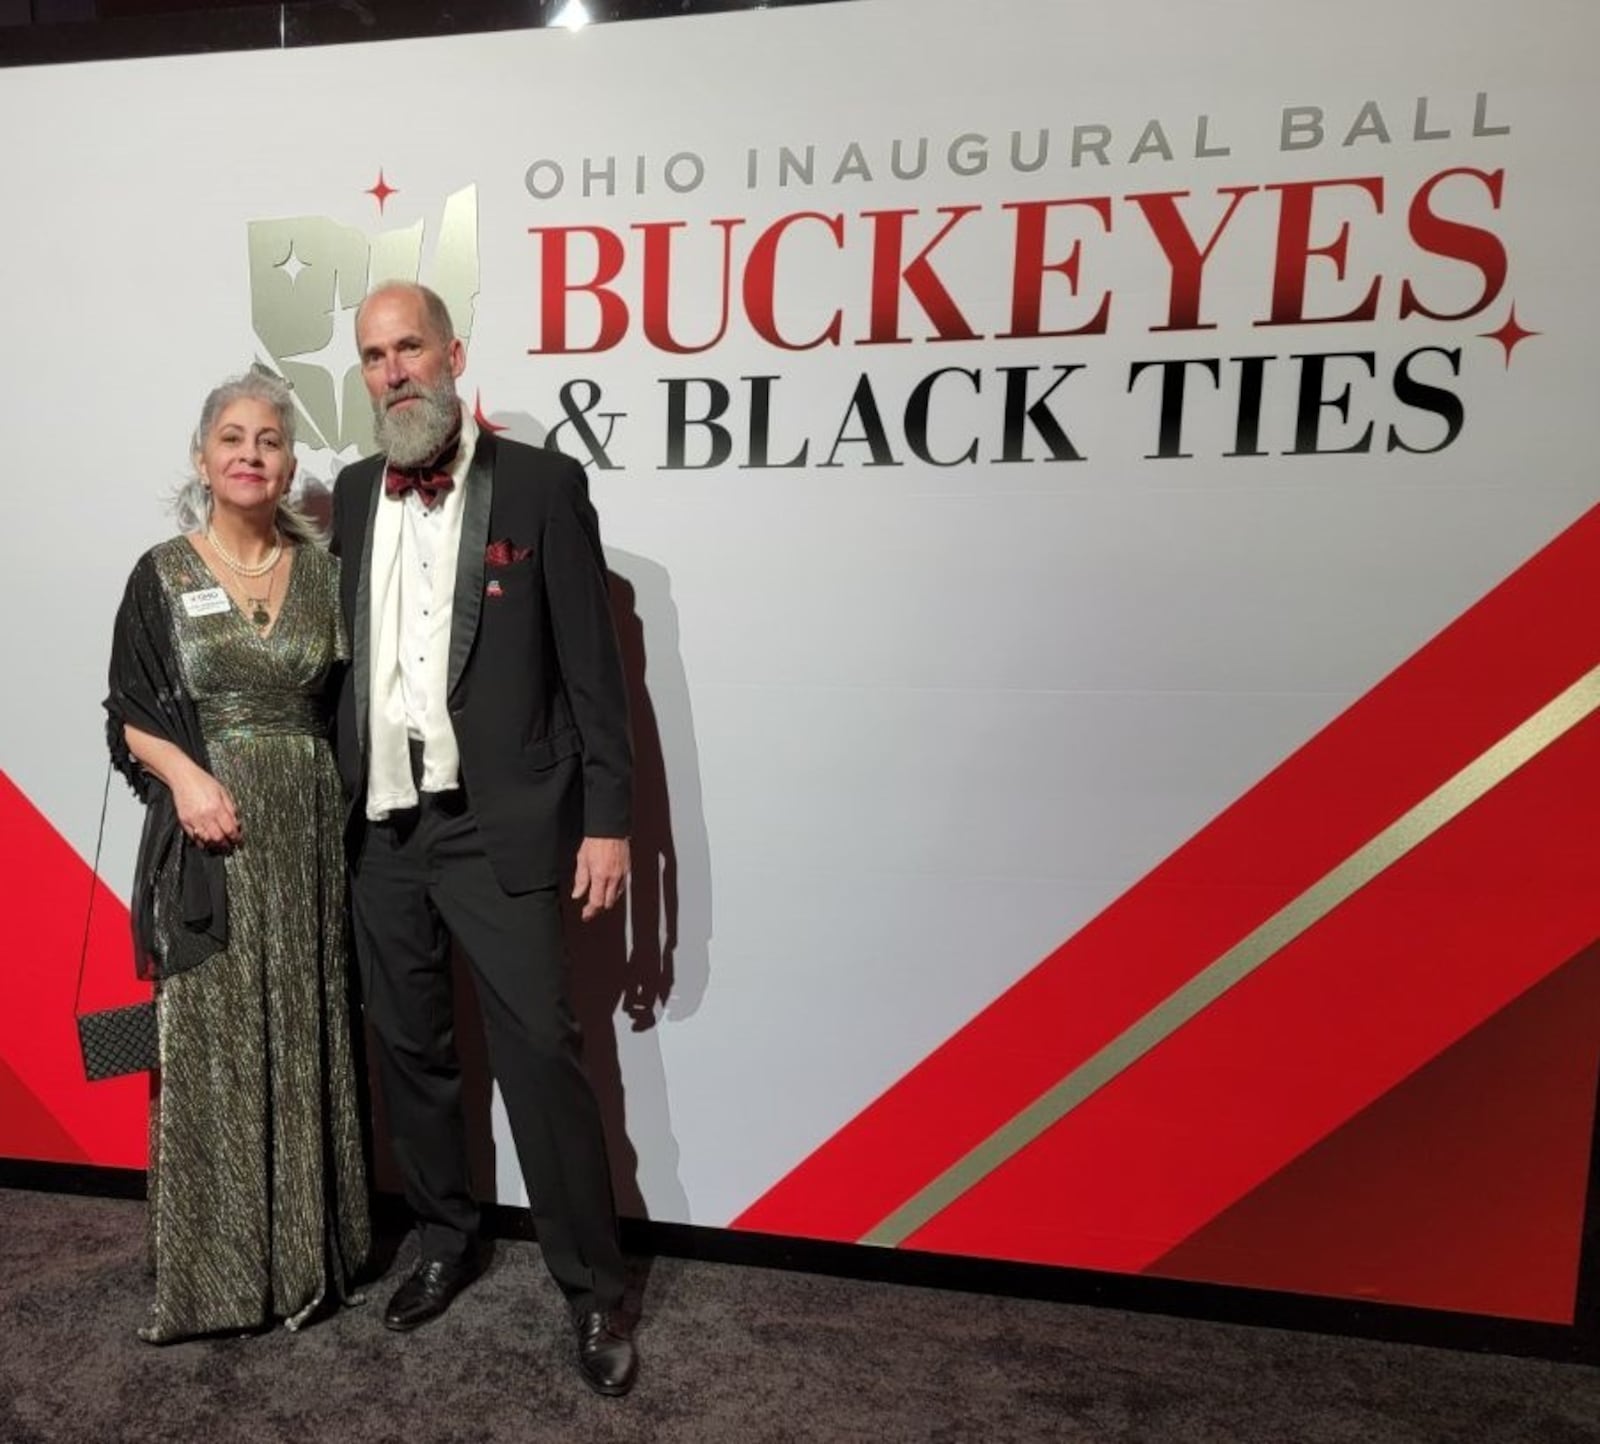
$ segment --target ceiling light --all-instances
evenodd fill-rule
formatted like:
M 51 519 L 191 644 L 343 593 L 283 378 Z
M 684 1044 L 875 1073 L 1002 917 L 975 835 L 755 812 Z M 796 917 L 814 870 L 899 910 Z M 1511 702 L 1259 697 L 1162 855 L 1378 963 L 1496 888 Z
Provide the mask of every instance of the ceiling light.
M 591 22 L 591 16 L 582 0 L 568 0 L 549 23 L 555 27 L 562 27 L 575 32 Z

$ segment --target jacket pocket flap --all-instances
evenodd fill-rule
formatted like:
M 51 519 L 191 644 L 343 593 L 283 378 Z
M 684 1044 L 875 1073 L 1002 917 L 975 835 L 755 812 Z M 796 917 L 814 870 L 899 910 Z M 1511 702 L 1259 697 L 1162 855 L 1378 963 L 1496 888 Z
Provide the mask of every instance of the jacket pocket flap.
M 569 757 L 579 754 L 582 749 L 581 737 L 576 726 L 569 726 L 530 743 L 523 748 L 522 759 L 525 765 L 535 770 L 544 770 Z

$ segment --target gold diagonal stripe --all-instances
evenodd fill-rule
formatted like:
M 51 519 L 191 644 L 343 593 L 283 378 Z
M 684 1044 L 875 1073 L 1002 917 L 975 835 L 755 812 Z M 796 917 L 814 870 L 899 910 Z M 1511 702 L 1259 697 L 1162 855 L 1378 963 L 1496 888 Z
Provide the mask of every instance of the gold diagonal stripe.
M 1510 732 L 1067 1075 L 866 1233 L 861 1243 L 896 1247 L 985 1177 L 1016 1154 L 1356 892 L 1486 794 L 1600 706 L 1600 669 L 1598 665 Z

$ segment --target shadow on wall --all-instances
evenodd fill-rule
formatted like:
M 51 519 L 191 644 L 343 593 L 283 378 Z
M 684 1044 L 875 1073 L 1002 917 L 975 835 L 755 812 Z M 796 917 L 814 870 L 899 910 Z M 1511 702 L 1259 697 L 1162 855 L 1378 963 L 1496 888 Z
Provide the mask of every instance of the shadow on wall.
M 571 907 L 566 912 L 571 998 L 583 1033 L 585 1063 L 599 1101 L 609 1147 L 617 1206 L 622 1215 L 683 1221 L 689 1217 L 658 1034 L 661 1023 L 687 1020 L 697 1011 L 709 985 L 712 906 L 709 855 L 690 697 L 680 649 L 677 614 L 666 569 L 642 557 L 613 549 L 607 552 L 612 608 L 627 686 L 634 743 L 635 789 L 631 879 L 627 905 L 584 925 Z M 514 1157 L 502 1175 L 496 1155 L 493 1097 L 481 1016 L 466 959 L 453 955 L 457 1028 L 472 1177 L 479 1198 L 497 1200 L 501 1175 L 516 1190 Z M 400 1181 L 390 1153 L 381 1097 L 374 1081 L 375 1184 L 385 1191 L 400 1191 Z M 542 441 L 544 430 L 525 415 L 495 418 L 517 440 Z M 309 484 L 305 504 L 314 515 L 328 492 Z M 628 1020 L 625 1042 L 619 1039 L 618 1014 Z
M 635 789 L 632 873 L 626 918 L 618 911 L 572 929 L 572 997 L 585 1037 L 585 1055 L 604 1116 L 619 1210 L 626 1215 L 684 1221 L 688 1216 L 659 1037 L 661 1022 L 687 1019 L 698 1009 L 708 987 L 711 904 L 709 855 L 687 685 L 678 644 L 677 620 L 665 569 L 640 557 L 613 550 L 608 554 L 613 612 L 627 681 L 635 751 Z M 620 1011 L 631 1030 L 620 1047 L 615 1019 Z

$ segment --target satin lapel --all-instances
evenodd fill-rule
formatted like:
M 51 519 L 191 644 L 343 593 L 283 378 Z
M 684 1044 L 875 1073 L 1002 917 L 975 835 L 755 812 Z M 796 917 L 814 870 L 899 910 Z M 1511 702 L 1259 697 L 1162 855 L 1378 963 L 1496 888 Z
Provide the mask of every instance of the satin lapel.
M 382 495 L 381 465 L 373 469 L 362 539 L 355 597 L 351 643 L 356 734 L 363 754 L 367 750 L 370 685 L 370 613 L 372 549 L 378 503 Z
M 453 603 L 446 697 L 454 694 L 473 646 L 483 604 L 486 548 L 488 544 L 493 494 L 493 477 L 496 448 L 493 435 L 486 429 L 481 431 L 466 481 Z

